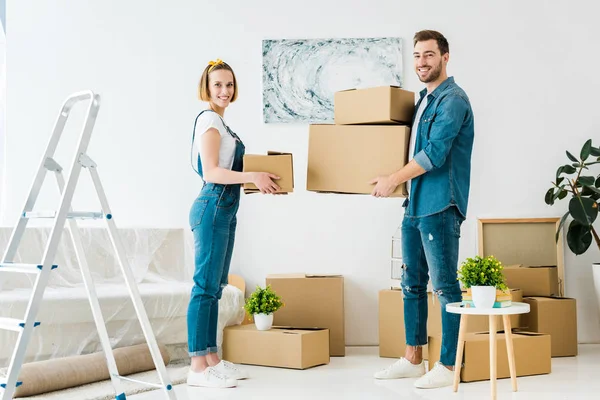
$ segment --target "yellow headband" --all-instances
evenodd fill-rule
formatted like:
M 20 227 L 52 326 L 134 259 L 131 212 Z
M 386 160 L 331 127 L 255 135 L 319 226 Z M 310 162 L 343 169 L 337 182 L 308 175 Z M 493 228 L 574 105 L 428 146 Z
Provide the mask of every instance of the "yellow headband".
M 208 71 L 209 72 L 216 66 L 225 63 L 220 59 L 216 59 L 216 61 L 209 61 L 208 65 L 209 64 L 211 66 Z

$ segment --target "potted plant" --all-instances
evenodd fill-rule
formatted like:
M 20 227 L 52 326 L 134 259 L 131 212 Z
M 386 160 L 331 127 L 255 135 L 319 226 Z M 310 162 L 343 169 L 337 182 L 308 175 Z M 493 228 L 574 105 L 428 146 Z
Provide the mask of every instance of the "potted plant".
M 468 258 L 463 262 L 458 270 L 458 280 L 462 283 L 464 287 L 471 290 L 473 302 L 476 308 L 493 308 L 496 298 L 496 294 L 497 290 L 506 291 L 507 287 L 505 283 L 505 279 L 502 271 L 504 266 L 492 255 L 483 258 L 479 256 Z
M 556 180 L 552 182 L 553 186 L 546 192 L 545 201 L 548 205 L 554 205 L 555 201 L 570 197 L 568 210 L 561 219 L 555 238 L 557 242 L 563 225 L 569 216 L 572 218 L 567 231 L 567 243 L 570 250 L 576 255 L 580 255 L 586 252 L 594 241 L 600 251 L 600 238 L 593 224 L 597 219 L 600 206 L 600 174 L 596 175 L 593 171 L 599 172 L 597 167 L 600 162 L 600 148 L 593 146 L 591 138 L 584 143 L 581 150 L 579 159 L 566 150 L 566 155 L 571 163 L 560 166 L 556 173 Z M 595 288 L 600 303 L 600 261 L 592 264 Z
M 246 299 L 244 307 L 247 313 L 253 317 L 257 330 L 267 330 L 271 329 L 273 322 L 273 313 L 279 309 L 284 305 L 279 296 L 271 289 L 270 285 L 267 285 L 266 288 L 257 287 L 250 297 Z

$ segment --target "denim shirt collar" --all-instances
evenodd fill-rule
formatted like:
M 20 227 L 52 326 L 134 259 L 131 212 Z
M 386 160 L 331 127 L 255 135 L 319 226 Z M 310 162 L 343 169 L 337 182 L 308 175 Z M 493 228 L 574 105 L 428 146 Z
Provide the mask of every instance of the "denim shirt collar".
M 435 98 L 449 86 L 453 84 L 454 84 L 454 79 L 453 77 L 449 77 L 439 85 L 430 95 L 431 96 Z M 427 93 L 427 89 L 426 88 L 420 91 L 420 98 L 422 99 Z

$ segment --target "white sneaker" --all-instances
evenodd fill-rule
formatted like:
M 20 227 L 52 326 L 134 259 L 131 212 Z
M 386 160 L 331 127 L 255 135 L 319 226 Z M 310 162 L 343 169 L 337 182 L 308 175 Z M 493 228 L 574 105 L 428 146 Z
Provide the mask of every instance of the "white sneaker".
M 196 386 L 214 388 L 228 388 L 237 386 L 237 381 L 226 376 L 217 371 L 214 367 L 207 367 L 204 371 L 200 372 L 195 372 L 191 370 L 188 372 L 187 383 L 190 386 Z
M 403 357 L 402 357 L 392 365 L 382 370 L 375 373 L 374 376 L 377 379 L 391 379 L 422 377 L 425 373 L 425 368 L 424 361 L 417 365 L 413 364 L 409 361 Z
M 238 380 L 248 379 L 249 375 L 246 371 L 240 368 L 234 364 L 230 362 L 225 360 L 221 360 L 218 364 L 213 367 L 216 371 L 230 378 Z
M 432 369 L 414 383 L 415 387 L 423 389 L 428 389 L 444 387 L 448 386 L 452 386 L 454 381 L 454 371 L 448 370 L 445 366 L 438 362 L 436 362 L 434 368 Z

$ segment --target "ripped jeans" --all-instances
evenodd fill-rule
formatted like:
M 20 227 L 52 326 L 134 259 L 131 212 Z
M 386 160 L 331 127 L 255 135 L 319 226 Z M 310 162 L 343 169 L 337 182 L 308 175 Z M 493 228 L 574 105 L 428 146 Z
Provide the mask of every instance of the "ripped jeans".
M 461 291 L 457 276 L 460 229 L 464 218 L 454 205 L 443 211 L 426 217 L 413 217 L 405 215 L 402 224 L 402 250 L 404 263 L 402 277 L 402 285 L 404 301 L 404 317 L 406 337 L 406 344 L 412 346 L 427 345 L 427 321 L 428 315 L 427 286 L 430 275 L 434 293 L 440 300 L 442 326 L 442 344 L 440 363 L 446 366 L 454 366 L 458 339 L 460 315 L 445 312 L 446 303 L 461 302 Z
M 217 341 L 218 302 L 228 281 L 228 276 L 234 244 L 240 196 L 240 185 L 225 185 L 206 183 L 191 208 L 189 218 L 194 239 L 195 257 L 194 285 L 192 289 L 187 314 L 188 336 L 188 349 L 190 357 L 199 356 L 218 352 Z

